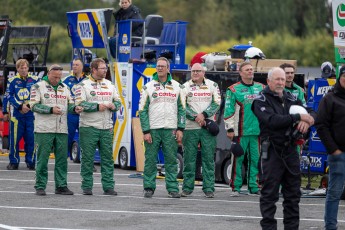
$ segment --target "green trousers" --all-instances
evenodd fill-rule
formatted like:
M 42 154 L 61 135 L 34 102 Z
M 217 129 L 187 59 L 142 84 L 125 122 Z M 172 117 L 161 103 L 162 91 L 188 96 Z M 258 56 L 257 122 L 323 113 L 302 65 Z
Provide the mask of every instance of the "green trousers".
M 165 172 L 165 176 L 166 188 L 168 192 L 179 192 L 177 177 L 177 169 L 178 171 L 177 162 L 177 154 L 178 146 L 177 142 L 175 138 L 175 130 L 171 129 L 153 129 L 150 131 L 152 139 L 152 144 L 145 142 L 145 155 L 144 178 L 143 185 L 144 189 L 149 189 L 156 190 L 157 159 L 158 152 L 161 146 L 164 156 Z
M 92 190 L 93 186 L 93 173 L 94 157 L 97 146 L 100 154 L 101 162 L 101 180 L 103 191 L 110 189 L 114 189 L 115 182 L 114 179 L 114 164 L 112 147 L 113 137 L 113 129 L 97 129 L 93 127 L 80 127 L 79 130 L 80 140 L 81 162 L 81 173 L 82 181 L 81 186 L 82 190 L 88 189 Z
M 67 187 L 67 153 L 68 149 L 67 145 L 68 141 L 68 135 L 60 133 L 34 133 L 35 149 L 35 153 L 37 157 L 36 166 L 36 178 L 35 189 L 46 189 L 47 182 L 48 178 L 48 163 L 50 155 L 53 149 L 55 156 L 55 165 L 54 172 L 55 188 L 63 187 Z
M 243 136 L 239 138 L 241 147 L 242 147 L 246 155 L 247 154 L 248 154 L 247 158 L 248 158 L 248 172 L 247 176 L 248 184 L 248 191 L 252 193 L 254 193 L 258 191 L 259 190 L 257 180 L 258 173 L 259 151 L 259 137 L 257 136 L 251 135 L 253 136 Z M 242 166 L 245 155 L 243 155 L 239 157 L 236 157 L 236 160 L 234 170 L 235 170 L 234 177 L 234 183 L 233 190 L 236 191 L 240 191 L 242 186 L 243 181 L 242 174 Z
M 215 174 L 215 170 L 214 157 L 216 145 L 216 137 L 211 135 L 206 129 L 198 129 L 194 130 L 184 130 L 183 142 L 184 150 L 183 157 L 184 161 L 183 178 L 184 178 L 183 185 L 183 191 L 188 191 L 192 192 L 194 189 L 195 176 L 196 166 L 196 160 L 198 149 L 198 144 L 201 143 L 202 170 L 203 182 L 203 192 L 214 192 Z

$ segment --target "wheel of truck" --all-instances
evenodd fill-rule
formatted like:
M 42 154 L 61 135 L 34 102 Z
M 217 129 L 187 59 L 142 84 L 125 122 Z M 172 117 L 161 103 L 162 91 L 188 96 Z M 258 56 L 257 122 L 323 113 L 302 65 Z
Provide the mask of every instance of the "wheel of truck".
M 9 141 L 8 136 L 4 136 L 3 138 L 2 136 L 2 149 L 7 149 L 8 151 L 9 147 Z
M 230 178 L 232 166 L 231 168 L 231 159 L 228 159 L 225 163 L 223 169 L 223 179 L 225 183 L 229 185 L 230 183 L 231 178 Z
M 177 162 L 178 166 L 177 177 L 178 179 L 182 179 L 183 177 L 183 158 L 181 154 L 179 153 L 177 153 Z
M 76 142 L 76 141 L 72 143 L 71 152 L 70 150 L 71 156 L 71 157 L 74 163 L 80 163 L 79 147 L 78 142 Z
M 124 147 L 123 146 L 120 150 L 118 157 L 118 159 L 119 165 L 121 169 L 127 169 L 128 167 L 128 152 L 126 148 Z
M 327 188 L 328 186 L 328 182 L 329 178 L 327 174 L 323 176 L 322 177 L 320 181 L 320 185 L 319 188 Z

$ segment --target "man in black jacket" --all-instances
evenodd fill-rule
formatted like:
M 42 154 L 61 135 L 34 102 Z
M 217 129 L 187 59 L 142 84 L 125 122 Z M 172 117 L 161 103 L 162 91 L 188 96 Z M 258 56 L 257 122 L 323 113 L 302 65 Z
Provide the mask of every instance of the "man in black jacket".
M 342 66 L 339 72 L 339 77 L 333 89 L 324 96 L 320 102 L 318 109 L 318 116 L 315 123 L 318 134 L 328 153 L 329 176 L 328 191 L 326 196 L 325 213 L 324 219 L 325 223 L 325 229 L 337 229 L 337 218 L 339 202 L 343 190 L 345 177 L 345 129 L 344 131 L 345 124 L 345 66 Z
M 262 216 L 261 225 L 262 229 L 277 229 L 277 222 L 274 217 L 276 210 L 276 203 L 279 198 L 279 187 L 282 186 L 282 191 L 284 199 L 283 205 L 284 209 L 284 229 L 297 230 L 299 226 L 299 203 L 301 195 L 300 189 L 301 183 L 300 166 L 299 155 L 296 150 L 296 140 L 300 138 L 301 134 L 306 133 L 308 129 L 314 122 L 315 112 L 310 112 L 313 115 L 300 113 L 294 114 L 289 113 L 291 105 L 298 105 L 302 106 L 302 102 L 290 93 L 284 90 L 286 78 L 284 70 L 278 67 L 274 67 L 268 73 L 267 86 L 253 102 L 252 109 L 259 121 L 261 144 L 261 159 L 263 186 L 261 191 L 260 204 L 260 208 Z

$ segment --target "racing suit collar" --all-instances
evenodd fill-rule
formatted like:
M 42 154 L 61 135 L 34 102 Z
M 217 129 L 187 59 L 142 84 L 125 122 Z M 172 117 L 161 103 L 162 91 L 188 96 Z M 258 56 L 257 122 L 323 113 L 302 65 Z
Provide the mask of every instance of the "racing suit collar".
M 91 74 L 89 78 L 91 81 L 98 83 L 96 82 L 102 82 L 103 80 L 104 79 L 98 80 L 96 80 Z
M 285 86 L 286 89 L 294 90 L 297 89 L 295 86 L 294 82 L 292 82 L 291 87 Z
M 201 85 L 206 85 L 206 81 L 205 83 L 206 78 L 204 77 Z M 197 85 L 191 78 L 190 83 L 191 81 L 191 85 Z
M 50 82 L 48 78 L 48 76 L 45 76 L 41 79 L 45 81 L 50 85 L 51 85 L 56 91 L 59 86 L 64 87 L 64 86 L 61 80 L 59 82 L 56 86 L 53 86 Z
M 171 82 L 172 78 L 171 74 L 169 73 L 167 73 L 167 81 L 165 82 L 161 82 L 163 85 L 168 84 L 166 83 Z M 157 72 L 156 71 L 153 75 L 153 80 L 158 81 L 156 82 L 160 82 L 160 80 L 159 80 Z
M 254 84 L 254 80 L 251 84 L 247 84 L 245 83 L 241 80 L 240 79 L 241 84 L 242 84 L 249 87 L 249 86 L 253 86 Z
M 86 77 L 85 73 L 83 72 L 82 71 L 81 77 L 78 79 L 82 79 Z M 78 77 L 72 72 L 74 71 L 71 71 L 70 76 L 74 76 L 76 78 Z
M 28 75 L 24 77 L 24 76 L 19 75 L 19 74 L 18 72 L 16 76 L 21 79 L 24 80 L 25 80 L 30 76 L 28 73 Z

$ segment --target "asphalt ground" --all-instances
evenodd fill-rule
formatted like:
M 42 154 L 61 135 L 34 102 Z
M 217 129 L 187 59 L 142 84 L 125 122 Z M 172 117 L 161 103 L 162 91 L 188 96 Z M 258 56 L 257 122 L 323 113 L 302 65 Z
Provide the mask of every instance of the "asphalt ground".
M 211 229 L 253 230 L 260 229 L 259 222 L 261 218 L 259 207 L 259 198 L 242 194 L 238 197 L 229 197 L 230 189 L 223 184 L 216 184 L 215 198 L 211 199 L 205 198 L 200 185 L 196 185 L 195 189 L 191 197 L 178 199 L 168 198 L 164 179 L 157 179 L 157 189 L 152 199 L 143 198 L 142 178 L 134 170 L 122 170 L 115 167 L 115 178 L 116 182 L 115 189 L 119 196 L 104 196 L 100 181 L 100 166 L 96 165 L 98 172 L 94 173 L 94 181 L 93 196 L 86 196 L 81 194 L 80 183 L 81 179 L 79 173 L 81 165 L 70 162 L 68 176 L 69 188 L 76 193 L 72 196 L 54 195 L 54 159 L 50 159 L 49 166 L 49 179 L 46 191 L 48 196 L 42 197 L 35 195 L 34 185 L 35 181 L 35 172 L 27 169 L 25 164 L 21 163 L 18 171 L 7 171 L 8 156 L 0 156 L 0 229 L 9 229 L 13 230 L 24 229 L 138 229 Z M 300 229 L 323 229 L 324 198 L 302 198 L 300 205 L 300 212 L 301 216 Z M 339 222 L 339 229 L 345 229 L 345 208 L 344 201 L 341 201 L 338 218 Z M 282 212 L 282 198 L 277 204 L 278 229 L 283 229 Z

